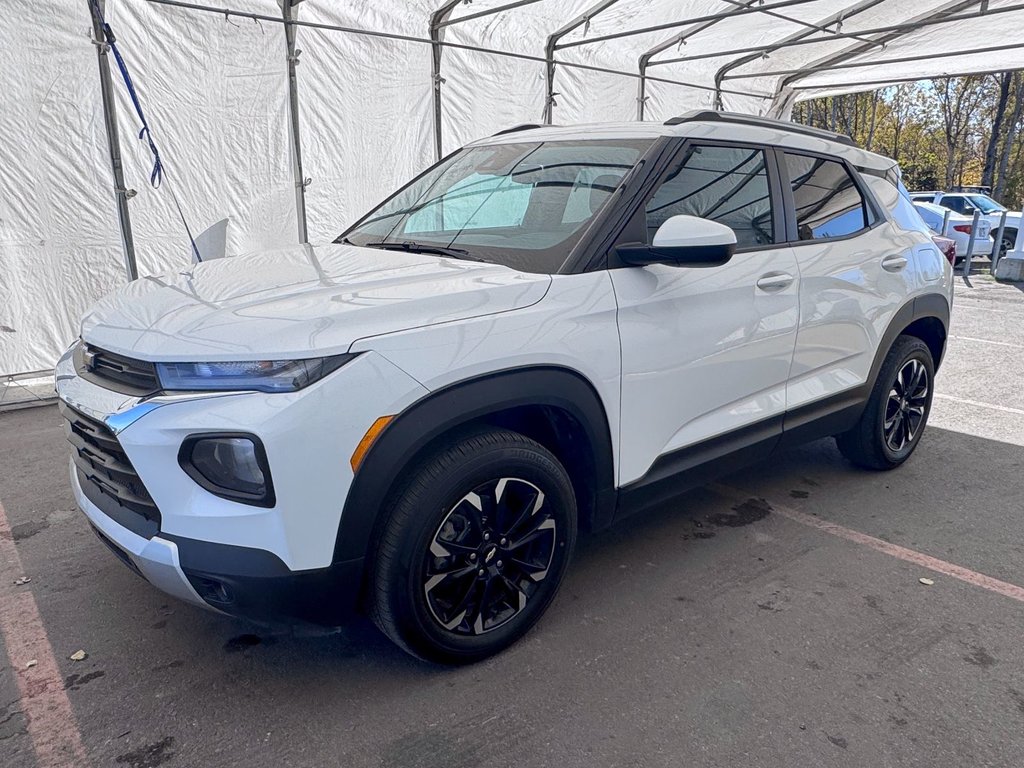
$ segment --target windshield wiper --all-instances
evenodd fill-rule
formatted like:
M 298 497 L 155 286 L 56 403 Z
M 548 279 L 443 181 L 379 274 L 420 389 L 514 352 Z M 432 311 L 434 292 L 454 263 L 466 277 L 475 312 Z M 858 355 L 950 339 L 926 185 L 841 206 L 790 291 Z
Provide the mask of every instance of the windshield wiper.
M 407 241 L 398 242 L 382 241 L 366 243 L 361 247 L 377 248 L 385 250 L 403 251 L 407 252 L 440 255 L 460 259 L 491 263 L 485 259 L 470 253 L 466 250 L 437 245 Z

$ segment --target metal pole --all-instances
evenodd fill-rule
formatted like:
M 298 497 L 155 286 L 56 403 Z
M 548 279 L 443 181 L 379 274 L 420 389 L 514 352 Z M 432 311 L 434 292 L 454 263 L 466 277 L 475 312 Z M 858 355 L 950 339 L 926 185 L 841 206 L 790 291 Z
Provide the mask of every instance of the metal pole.
M 694 25 L 649 49 L 639 57 L 638 66 L 640 77 L 638 88 L 638 120 L 643 121 L 646 101 L 647 68 L 651 65 L 653 58 L 674 45 L 683 46 L 690 37 L 734 16 L 739 12 L 739 8 L 745 8 L 752 6 L 761 0 L 746 0 L 745 4 L 740 2 L 738 9 L 729 14 Z
M 647 98 L 646 91 L 646 71 L 650 57 L 646 54 L 641 55 L 638 61 L 638 71 L 640 76 L 638 81 L 637 98 L 637 120 L 643 122 L 645 115 L 645 107 Z
M 936 57 L 933 51 L 926 54 L 919 54 L 887 59 L 876 59 L 827 65 L 762 71 L 725 76 L 722 80 L 733 80 L 780 76 L 798 73 L 807 76 L 821 72 L 829 72 L 839 70 L 888 65 L 930 60 Z M 948 49 L 944 51 L 944 56 L 948 57 L 984 54 L 1020 49 L 1023 43 L 1018 42 L 974 49 Z
M 296 26 L 290 22 L 297 18 L 297 6 L 303 0 L 281 0 L 285 31 L 288 73 L 290 132 L 295 190 L 298 237 L 299 243 L 307 243 L 308 239 L 305 191 L 310 181 L 303 176 L 299 105 L 296 68 L 300 51 L 296 49 Z
M 396 40 L 420 44 L 432 44 L 431 38 L 368 29 L 306 21 L 296 20 L 289 23 L 298 27 L 332 31 L 376 38 Z M 222 17 L 236 17 L 271 23 L 285 23 L 280 17 L 220 7 L 215 7 L 177 0 L 145 0 L 153 4 L 182 8 L 198 12 L 212 13 Z M 546 63 L 543 56 L 494 49 L 474 45 L 441 41 L 435 41 L 440 47 L 495 55 L 517 60 Z M 639 75 L 635 72 L 567 61 L 558 61 L 561 67 L 611 74 L 638 80 Z M 667 78 L 648 76 L 649 81 L 683 86 L 699 90 L 714 91 L 713 86 Z M 723 89 L 723 92 L 770 101 L 771 96 L 747 91 Z
M 963 268 L 963 273 L 966 284 L 970 285 L 969 278 L 976 234 L 978 222 L 980 217 L 980 211 L 976 209 L 973 216 L 967 250 Z
M 800 5 L 805 5 L 817 0 L 783 0 L 769 5 L 761 5 L 702 15 L 646 27 L 628 29 L 623 31 L 581 40 L 560 44 L 556 49 L 561 49 L 632 36 L 671 29 L 732 16 L 737 16 Z
M 591 20 L 616 2 L 618 0 L 600 0 L 547 37 L 545 47 L 545 60 L 546 94 L 543 118 L 544 124 L 551 124 L 553 115 L 554 99 L 555 94 L 554 89 L 555 65 L 554 54 L 558 46 L 559 40 L 580 26 L 589 25 Z
M 990 257 L 991 261 L 990 271 L 994 277 L 998 262 L 1002 254 L 1002 242 L 1007 216 L 1007 212 L 1003 211 L 1000 218 L 1000 222 L 997 231 L 993 244 L 993 250 Z
M 944 237 L 951 237 L 948 233 L 948 226 L 952 211 L 947 208 L 943 214 L 943 218 L 939 234 Z M 956 244 L 954 239 L 954 258 L 952 267 L 955 269 L 956 265 Z
M 128 204 L 128 200 L 136 194 L 134 190 L 127 189 L 125 185 L 117 122 L 116 107 L 108 58 L 108 46 L 104 41 L 103 30 L 98 19 L 94 16 L 90 5 L 90 16 L 93 16 L 93 42 L 97 50 L 104 121 L 114 183 L 115 198 L 120 228 L 126 273 L 129 280 L 134 282 L 138 277 L 136 257 Z M 100 11 L 104 13 L 104 0 L 96 0 Z
M 860 0 L 862 1 L 828 17 L 816 26 L 824 28 L 833 25 L 839 25 L 844 21 L 870 9 L 880 4 L 883 0 Z M 722 109 L 724 90 L 722 84 L 724 79 L 729 72 L 736 68 L 755 61 L 759 58 L 758 54 L 749 54 L 729 62 L 718 69 L 715 75 L 716 97 L 716 108 Z M 774 44 L 773 51 L 784 48 L 792 44 L 809 38 L 822 39 L 816 37 L 816 28 L 793 33 L 783 38 Z M 779 85 L 777 92 L 781 91 L 783 84 Z M 768 55 L 767 51 L 762 55 Z
M 875 38 L 876 42 L 888 43 L 898 39 L 925 25 L 942 22 L 953 17 L 960 11 L 977 3 L 977 0 L 959 0 L 947 4 L 939 8 L 917 16 L 904 24 L 916 25 L 910 28 L 883 34 Z M 804 70 L 827 68 L 853 59 L 870 49 L 871 45 L 860 43 L 833 54 L 818 59 L 806 66 Z M 784 89 L 792 87 L 795 81 L 807 76 L 807 73 L 795 73 L 783 78 L 777 85 L 776 91 L 780 92 Z M 716 85 L 721 85 L 720 81 L 716 80 Z M 861 31 L 862 35 L 868 33 Z
M 651 61 L 651 66 L 657 66 L 723 57 L 727 55 L 753 53 L 759 54 L 772 52 L 781 48 L 788 48 L 806 45 L 814 45 L 842 39 L 852 39 L 863 36 L 894 32 L 912 32 L 938 25 L 951 24 L 960 21 L 969 21 L 983 17 L 987 18 L 1006 13 L 1019 12 L 1024 10 L 1024 2 L 1003 7 L 991 8 L 984 12 L 974 12 L 933 18 L 929 17 L 915 21 L 911 21 L 861 30 L 852 33 L 842 32 L 833 33 L 826 36 L 816 36 L 775 43 L 752 46 L 727 51 L 719 50 L 686 56 Z M 935 54 L 936 59 L 945 58 L 946 54 L 942 52 Z M 959 76 L 955 73 L 945 72 L 942 76 Z M 845 19 L 851 18 L 849 11 Z M 1002 70 L 994 69 L 991 72 L 997 72 Z
M 542 0 L 517 0 L 500 6 L 489 8 L 473 13 L 464 15 L 454 19 L 446 19 L 437 24 L 441 28 L 458 24 L 495 14 L 540 2 Z M 463 0 L 468 4 L 472 0 Z
M 454 9 L 463 0 L 449 0 L 431 15 L 429 27 L 429 34 L 432 52 L 432 95 L 434 119 L 435 158 L 438 162 L 443 156 L 442 127 L 443 109 L 441 87 L 445 81 L 441 74 L 441 70 L 443 47 L 441 43 L 443 35 L 443 26 Z

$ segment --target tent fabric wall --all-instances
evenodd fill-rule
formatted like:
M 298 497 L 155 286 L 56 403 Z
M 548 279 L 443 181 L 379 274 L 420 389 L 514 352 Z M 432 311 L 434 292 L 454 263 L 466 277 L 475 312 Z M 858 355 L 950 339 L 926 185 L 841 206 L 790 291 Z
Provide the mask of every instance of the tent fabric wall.
M 644 119 L 662 120 L 694 108 L 722 108 L 757 114 L 785 115 L 796 99 L 879 87 L 893 80 L 1024 67 L 1024 33 L 1024 0 L 959 1 L 839 0 L 475 0 L 450 6 L 443 42 L 519 54 L 532 60 L 446 46 L 441 55 L 441 134 L 444 153 L 512 124 L 541 121 L 547 96 L 545 46 L 548 38 L 576 19 L 555 53 L 553 123 L 637 119 L 639 57 L 650 52 Z M 228 0 L 231 10 L 267 16 L 262 21 L 139 0 L 106 0 L 107 13 L 132 72 L 166 167 L 167 183 L 157 191 L 147 184 L 152 161 L 145 143 L 137 140 L 138 120 L 115 70 L 113 77 L 127 186 L 138 193 L 129 203 L 141 279 L 190 265 L 190 248 L 170 194 L 176 194 L 195 234 L 227 217 L 228 256 L 295 243 L 299 234 L 293 169 L 285 34 L 279 0 Z M 77 318 L 87 305 L 125 280 L 87 0 L 5 0 L 7 15 L 20 21 L 0 28 L 3 51 L 0 97 L 0 375 L 49 368 L 77 332 Z M 355 3 L 303 0 L 295 7 L 300 21 L 412 36 L 418 40 L 397 40 L 306 26 L 297 27 L 299 115 L 309 241 L 326 242 L 397 186 L 435 160 L 434 94 L 428 24 L 444 0 L 363 0 Z M 924 27 L 877 31 L 902 22 Z M 612 69 L 620 73 L 573 68 L 571 64 Z M 931 20 L 952 15 L 955 20 L 934 26 Z
M 120 238 L 109 176 L 95 51 L 85 31 L 90 27 L 84 4 L 78 14 L 69 14 L 62 0 L 8 0 L 5 9 L 12 18 L 34 18 L 30 33 L 25 24 L 0 24 L 0 45 L 4 58 L 0 105 L 0 374 L 50 369 L 56 356 L 75 335 L 74 320 L 91 301 L 125 280 Z

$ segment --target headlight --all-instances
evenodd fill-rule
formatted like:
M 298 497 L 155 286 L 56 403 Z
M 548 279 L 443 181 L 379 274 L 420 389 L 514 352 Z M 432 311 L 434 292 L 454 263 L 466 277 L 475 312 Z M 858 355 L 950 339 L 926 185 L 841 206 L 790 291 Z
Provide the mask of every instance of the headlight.
M 345 354 L 329 357 L 294 360 L 231 362 L 170 363 L 156 363 L 156 369 L 162 388 L 170 391 L 195 390 L 203 391 L 218 390 L 250 390 L 266 392 L 288 392 L 300 389 L 324 377 L 354 358 L 356 354 Z

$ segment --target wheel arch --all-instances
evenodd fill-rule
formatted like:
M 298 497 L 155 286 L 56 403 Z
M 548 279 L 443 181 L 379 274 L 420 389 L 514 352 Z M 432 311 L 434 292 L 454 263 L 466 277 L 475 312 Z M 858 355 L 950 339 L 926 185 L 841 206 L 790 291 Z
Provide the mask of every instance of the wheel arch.
M 935 370 L 938 370 L 945 351 L 950 315 L 950 304 L 945 296 L 937 293 L 931 293 L 918 296 L 906 302 L 896 313 L 886 329 L 877 348 L 866 387 L 867 394 L 871 392 L 887 353 L 899 335 L 909 335 L 922 339 L 928 346 L 932 354 Z
M 592 383 L 576 371 L 557 366 L 534 366 L 493 373 L 459 382 L 428 394 L 397 416 L 375 441 L 355 475 L 344 505 L 335 546 L 335 563 L 368 556 L 394 484 L 436 442 L 451 432 L 477 425 L 492 425 L 516 430 L 546 446 L 565 464 L 580 503 L 579 513 L 581 528 L 599 528 L 610 523 L 615 507 L 614 468 L 611 434 L 604 406 Z

